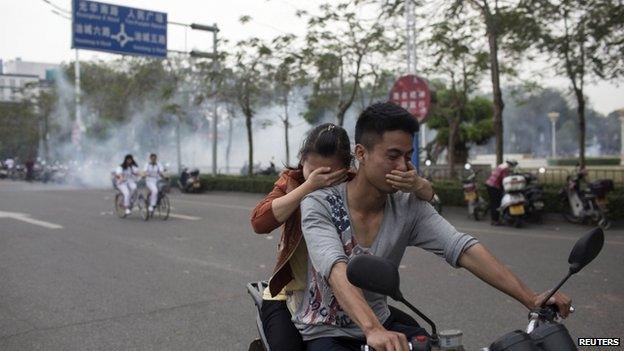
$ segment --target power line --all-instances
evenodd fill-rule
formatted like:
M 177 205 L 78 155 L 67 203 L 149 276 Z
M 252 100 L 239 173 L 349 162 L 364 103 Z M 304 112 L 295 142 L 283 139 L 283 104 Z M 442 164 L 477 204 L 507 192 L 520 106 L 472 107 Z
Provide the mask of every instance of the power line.
M 63 12 L 65 14 L 70 14 L 70 11 L 63 8 L 62 7 L 55 4 L 48 0 L 41 0 L 44 2 L 48 4 L 57 10 Z
M 68 16 L 54 9 L 51 9 L 52 13 L 53 13 L 65 19 L 70 20 L 72 19 Z

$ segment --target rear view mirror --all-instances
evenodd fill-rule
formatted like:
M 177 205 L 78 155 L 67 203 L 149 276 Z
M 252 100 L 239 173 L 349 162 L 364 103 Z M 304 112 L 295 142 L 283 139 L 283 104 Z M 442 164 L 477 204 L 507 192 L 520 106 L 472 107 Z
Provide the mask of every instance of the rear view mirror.
M 389 261 L 381 257 L 370 255 L 358 255 L 350 260 L 347 269 L 347 277 L 350 283 L 362 289 L 388 296 L 396 300 L 402 300 L 402 295 L 400 291 L 400 282 L 399 273 L 396 267 Z
M 578 272 L 597 257 L 603 247 L 604 241 L 604 235 L 603 230 L 599 228 L 595 228 L 586 234 L 577 241 L 570 254 L 568 260 L 570 265 L 568 274 L 563 279 L 541 302 L 540 306 L 544 307 L 546 303 L 563 285 L 572 275 Z
M 588 264 L 594 260 L 600 252 L 604 243 L 604 235 L 603 230 L 599 228 L 595 228 L 578 240 L 572 250 L 568 259 L 571 274 L 574 274 L 578 272 Z

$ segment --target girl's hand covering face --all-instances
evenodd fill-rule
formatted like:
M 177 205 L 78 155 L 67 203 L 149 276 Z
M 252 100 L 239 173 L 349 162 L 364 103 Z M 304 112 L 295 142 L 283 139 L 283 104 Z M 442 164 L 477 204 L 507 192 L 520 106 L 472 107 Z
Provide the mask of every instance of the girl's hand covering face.
M 341 183 L 347 180 L 348 170 L 343 168 L 336 171 L 332 172 L 330 167 L 319 167 L 310 173 L 307 180 L 305 181 L 311 189 L 311 191 L 317 190 L 323 188 L 336 185 Z
M 428 183 L 425 179 L 419 176 L 416 169 L 412 163 L 409 160 L 407 164 L 408 170 L 406 171 L 392 170 L 390 174 L 386 174 L 386 182 L 391 185 L 394 189 L 399 190 L 405 192 L 417 192 L 424 186 Z

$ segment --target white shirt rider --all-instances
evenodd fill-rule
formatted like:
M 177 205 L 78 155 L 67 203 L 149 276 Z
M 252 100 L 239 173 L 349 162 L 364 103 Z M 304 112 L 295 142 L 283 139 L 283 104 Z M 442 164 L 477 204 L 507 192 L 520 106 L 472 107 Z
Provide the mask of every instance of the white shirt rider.
M 136 177 L 137 175 L 138 177 L 139 173 L 138 167 L 134 166 L 130 166 L 125 169 L 123 169 L 120 165 L 116 170 L 115 174 L 121 178 L 118 180 L 117 184 L 121 184 L 127 182 L 127 181 L 134 182 L 136 181 Z
M 162 178 L 164 173 L 164 169 L 162 165 L 158 162 L 155 163 L 157 164 L 148 163 L 145 165 L 144 170 L 146 176 L 149 181 L 149 179 L 158 180 Z
M 164 177 L 164 169 L 160 163 L 157 162 L 153 163 L 151 159 L 144 168 L 144 172 L 146 177 L 146 187 L 150 190 L 149 205 L 149 211 L 152 212 L 157 203 L 159 189 L 158 188 L 158 181 Z

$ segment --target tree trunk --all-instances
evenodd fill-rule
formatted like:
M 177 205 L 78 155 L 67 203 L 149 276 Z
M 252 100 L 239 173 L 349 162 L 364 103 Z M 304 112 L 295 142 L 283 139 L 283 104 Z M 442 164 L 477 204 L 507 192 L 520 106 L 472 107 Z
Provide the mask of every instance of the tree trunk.
M 49 115 L 46 110 L 44 114 L 43 122 L 43 135 L 44 161 L 49 164 L 49 157 L 50 159 L 49 150 L 49 142 L 48 138 L 49 132 Z
M 579 163 L 581 167 L 585 167 L 586 163 L 585 154 L 586 126 L 585 113 L 585 99 L 583 93 L 583 91 L 579 89 L 575 89 L 575 93 L 577 100 L 577 113 L 579 120 Z
M 245 114 L 246 120 L 246 124 L 248 144 L 248 176 L 253 176 L 253 143 L 252 120 L 252 115 L 248 113 Z
M 182 170 L 181 149 L 180 127 L 180 117 L 176 115 L 176 146 L 177 162 L 178 174 L 180 174 Z
M 503 141 L 504 132 L 503 123 L 503 117 L 502 117 L 504 106 L 500 84 L 500 71 L 498 59 L 498 34 L 497 25 L 490 10 L 486 5 L 481 10 L 485 19 L 486 25 L 486 32 L 488 39 L 491 77 L 493 92 L 493 124 L 495 135 L 496 165 L 503 163 L 503 152 L 504 154 Z
M 448 151 L 448 158 L 450 178 L 454 179 L 456 175 L 455 168 L 455 145 L 456 137 L 459 125 L 459 123 L 456 119 L 452 121 L 449 121 L 449 136 L 447 149 Z
M 229 118 L 228 119 L 228 139 L 226 149 L 226 173 L 229 172 L 230 168 L 230 163 L 231 147 L 232 143 L 233 125 L 233 114 L 230 114 Z
M 283 119 L 285 138 L 285 147 L 286 161 L 285 163 L 288 167 L 290 164 L 290 159 L 289 138 L 289 124 L 288 103 L 289 105 L 288 98 L 288 94 L 285 94 L 284 99 L 284 119 Z
M 350 94 L 348 99 L 345 101 L 340 100 L 339 105 L 339 110 L 337 115 L 338 125 L 342 127 L 344 123 L 344 120 L 346 113 L 354 101 L 359 83 L 360 77 L 360 71 L 362 60 L 364 55 L 360 54 L 356 63 L 356 69 L 353 86 Z M 342 92 L 342 86 L 341 89 Z

